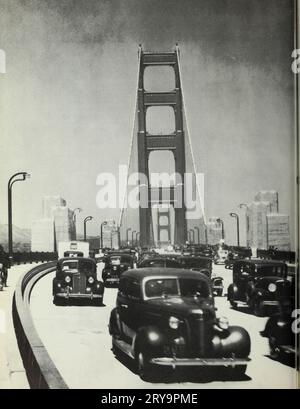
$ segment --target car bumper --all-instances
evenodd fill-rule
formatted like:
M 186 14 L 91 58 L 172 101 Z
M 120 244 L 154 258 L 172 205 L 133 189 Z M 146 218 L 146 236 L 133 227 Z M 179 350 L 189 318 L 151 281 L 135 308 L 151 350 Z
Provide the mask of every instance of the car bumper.
M 102 299 L 103 297 L 103 295 L 92 293 L 88 294 L 78 293 L 58 293 L 54 296 L 57 297 L 66 299 L 73 298 L 77 298 L 94 299 Z
M 106 278 L 104 281 L 108 283 L 117 284 L 119 283 L 120 279 L 118 278 Z
M 241 365 L 245 365 L 251 360 L 248 358 L 241 359 L 233 358 L 211 358 L 207 359 L 203 358 L 189 358 L 161 357 L 156 358 L 152 358 L 150 362 L 153 364 L 163 366 L 181 367 L 184 366 L 216 366 L 233 367 Z
M 277 306 L 279 305 L 278 301 L 274 300 L 263 300 L 262 303 L 264 306 Z

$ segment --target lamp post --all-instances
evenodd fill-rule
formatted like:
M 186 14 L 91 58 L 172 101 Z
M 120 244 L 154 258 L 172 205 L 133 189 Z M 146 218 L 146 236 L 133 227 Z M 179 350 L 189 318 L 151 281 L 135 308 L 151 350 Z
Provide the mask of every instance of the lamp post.
M 198 245 L 199 243 L 200 245 L 200 230 L 198 226 L 194 226 L 194 228 L 197 232 Z
M 222 233 L 222 238 L 224 241 L 224 223 L 222 219 L 218 218 L 217 221 L 220 225 L 221 223 Z
M 136 232 L 134 229 L 131 234 L 131 244 L 133 247 L 134 243 L 134 238 L 133 237 Z
M 75 229 L 75 241 L 77 240 L 76 225 L 76 212 L 77 210 L 79 214 L 82 210 L 79 206 L 77 209 L 76 207 L 73 211 L 73 218 Z
M 30 176 L 27 172 L 18 172 L 11 176 L 8 182 L 8 241 L 9 257 L 11 261 L 13 257 L 13 236 L 12 211 L 12 187 L 14 183 L 19 181 L 23 181 L 31 177 Z
M 137 232 L 136 235 L 136 245 L 139 246 L 140 236 L 140 232 Z
M 91 216 L 87 216 L 84 220 L 84 241 L 86 241 L 86 223 L 94 218 Z
M 204 230 L 205 234 L 205 244 L 208 245 L 208 233 L 207 226 L 205 223 L 205 232 Z
M 236 219 L 237 225 L 237 246 L 240 246 L 239 228 L 239 217 L 237 213 L 232 212 L 231 211 L 230 216 Z
M 101 235 L 100 239 L 101 243 L 100 242 L 101 246 L 101 249 L 103 249 L 103 226 L 106 225 L 107 225 L 107 221 L 103 221 L 101 224 L 100 231 L 100 237 Z
M 189 231 L 191 239 L 190 241 L 193 245 L 195 241 L 195 231 L 192 229 L 189 230 Z
M 129 231 L 131 231 L 131 228 L 130 227 L 126 229 L 126 245 L 129 245 Z

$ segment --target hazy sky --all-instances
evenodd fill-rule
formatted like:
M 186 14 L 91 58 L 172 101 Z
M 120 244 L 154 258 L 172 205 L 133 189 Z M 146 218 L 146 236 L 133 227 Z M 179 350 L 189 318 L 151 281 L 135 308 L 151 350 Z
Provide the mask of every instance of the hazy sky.
M 291 215 L 293 207 L 292 176 L 294 159 L 293 138 L 293 75 L 291 71 L 291 52 L 293 48 L 292 1 L 285 0 L 45 0 L 0 0 L 0 48 L 5 50 L 7 58 L 7 73 L 0 76 L 0 223 L 7 223 L 6 185 L 9 176 L 16 171 L 25 170 L 32 174 L 31 180 L 14 185 L 14 223 L 21 227 L 30 227 L 32 220 L 41 216 L 42 195 L 61 194 L 72 208 L 80 206 L 84 209 L 78 220 L 90 214 L 98 221 L 89 224 L 90 233 L 98 234 L 99 222 L 118 213 L 101 211 L 96 207 L 96 176 L 102 172 L 117 172 L 118 164 L 127 161 L 136 83 L 137 61 L 137 47 L 140 42 L 146 50 L 168 51 L 173 49 L 175 43 L 179 41 L 188 117 L 198 170 L 205 173 L 205 207 L 207 216 L 219 216 L 224 219 L 230 241 L 234 238 L 234 221 L 227 214 L 237 210 L 238 203 L 251 201 L 259 189 L 274 189 L 279 191 L 280 211 Z

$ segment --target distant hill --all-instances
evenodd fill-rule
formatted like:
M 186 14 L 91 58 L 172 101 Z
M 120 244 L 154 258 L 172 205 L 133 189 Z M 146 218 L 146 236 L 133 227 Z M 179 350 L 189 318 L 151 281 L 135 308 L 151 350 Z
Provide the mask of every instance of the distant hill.
M 13 225 L 13 232 L 14 250 L 17 251 L 28 251 L 29 248 L 30 250 L 31 238 L 31 233 L 30 229 L 26 229 L 17 227 L 18 226 Z M 6 224 L 0 224 L 0 243 L 7 252 L 8 246 L 8 225 Z

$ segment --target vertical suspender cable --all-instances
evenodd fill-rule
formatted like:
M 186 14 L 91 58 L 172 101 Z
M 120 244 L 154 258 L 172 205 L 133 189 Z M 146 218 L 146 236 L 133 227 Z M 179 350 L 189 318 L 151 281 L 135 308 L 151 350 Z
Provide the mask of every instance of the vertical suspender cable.
M 136 95 L 134 108 L 133 113 L 133 119 L 132 123 L 131 136 L 127 166 L 127 179 L 126 188 L 124 192 L 123 202 L 119 217 L 118 226 L 120 229 L 121 225 L 123 216 L 125 208 L 125 204 L 128 186 L 129 172 L 129 168 L 132 157 L 133 147 L 134 135 L 135 121 L 137 108 L 138 92 L 139 79 L 140 69 L 141 50 L 141 46 L 140 45 L 138 52 L 138 68 L 137 72 L 136 89 Z
M 204 210 L 203 202 L 199 187 L 197 181 L 197 177 L 196 166 L 194 156 L 189 128 L 189 126 L 187 116 L 186 106 L 185 102 L 184 89 L 183 85 L 181 68 L 180 64 L 179 49 L 178 45 L 176 45 L 176 50 L 178 65 L 179 72 L 181 84 L 182 96 L 183 107 L 186 120 L 186 124 L 188 136 L 189 143 L 191 152 L 192 162 L 195 174 L 196 184 L 196 188 L 199 196 L 201 209 L 203 217 L 204 222 L 206 225 L 206 220 Z

